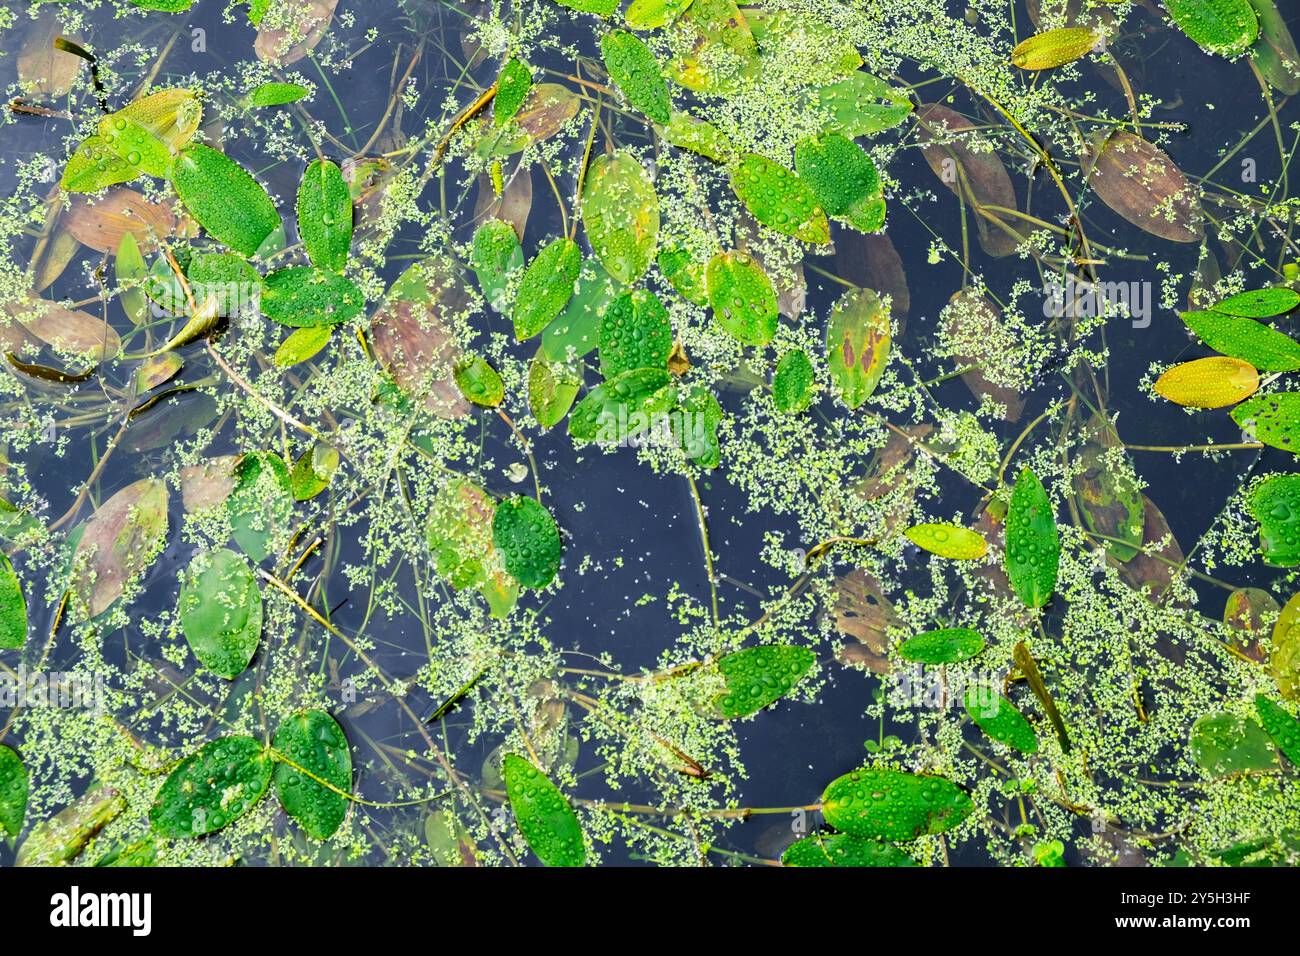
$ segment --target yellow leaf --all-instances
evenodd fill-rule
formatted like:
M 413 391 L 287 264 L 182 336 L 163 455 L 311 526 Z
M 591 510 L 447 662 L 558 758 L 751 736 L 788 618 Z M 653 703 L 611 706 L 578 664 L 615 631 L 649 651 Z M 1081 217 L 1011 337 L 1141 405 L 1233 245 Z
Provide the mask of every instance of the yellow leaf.
M 1100 37 L 1090 29 L 1081 27 L 1072 27 L 1049 30 L 1024 40 L 1014 48 L 1011 54 L 1011 63 L 1024 70 L 1035 71 L 1059 67 L 1080 59 L 1093 49 Z
M 910 527 L 904 533 L 909 539 L 922 548 L 942 557 L 958 560 L 975 560 L 985 556 L 988 547 L 987 542 L 978 532 L 955 525 L 944 523 L 931 523 Z
M 1258 373 L 1254 366 L 1242 360 L 1223 356 L 1215 356 L 1180 364 L 1163 373 L 1153 386 L 1156 392 L 1167 399 L 1180 405 L 1197 408 L 1219 408 L 1242 401 L 1254 393 L 1259 385 Z

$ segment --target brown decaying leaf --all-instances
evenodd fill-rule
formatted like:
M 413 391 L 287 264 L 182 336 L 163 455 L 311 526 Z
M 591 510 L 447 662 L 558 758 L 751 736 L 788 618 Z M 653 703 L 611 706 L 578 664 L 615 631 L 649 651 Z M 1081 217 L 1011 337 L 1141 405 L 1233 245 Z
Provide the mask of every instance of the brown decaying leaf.
M 532 171 L 530 167 L 505 174 L 503 191 L 500 197 L 495 195 L 490 176 L 486 173 L 479 175 L 474 214 L 474 220 L 477 224 L 493 218 L 509 222 L 515 229 L 516 234 L 523 243 L 527 223 L 533 203 Z
M 455 385 L 451 370 L 459 354 L 459 350 L 434 310 L 407 301 L 393 301 L 382 306 L 372 320 L 371 331 L 373 345 L 381 362 L 401 388 L 411 394 L 420 394 L 426 389 L 426 376 L 433 375 L 425 400 L 426 407 L 435 415 L 445 418 L 461 417 L 469 412 L 469 406 Z
M 54 98 L 62 96 L 70 92 L 83 61 L 73 54 L 54 48 L 54 40 L 61 35 L 61 28 L 55 13 L 47 11 L 34 21 L 28 30 L 16 59 L 16 65 L 20 84 L 25 94 Z M 83 42 L 79 36 L 67 37 L 79 44 Z
M 168 493 L 165 482 L 158 479 L 142 479 L 123 488 L 102 504 L 86 523 L 73 558 L 73 588 L 91 618 L 99 615 L 121 596 L 127 583 L 146 568 L 167 530 Z
M 1204 236 L 1203 213 L 1196 188 L 1161 149 L 1125 129 L 1108 134 L 1102 132 L 1086 145 L 1081 159 L 1090 186 L 1104 203 L 1130 223 L 1155 236 L 1177 242 L 1199 242 Z
M 850 666 L 863 666 L 876 673 L 888 673 L 890 669 L 888 658 L 889 639 L 888 628 L 902 626 L 902 621 L 876 579 L 860 569 L 856 569 L 838 578 L 834 584 L 835 598 L 834 616 L 838 631 L 859 641 L 858 645 L 846 645 L 839 654 L 840 662 Z
M 73 197 L 62 221 L 62 226 L 81 243 L 97 251 L 115 256 L 125 233 L 130 232 L 134 237 L 142 253 L 148 253 L 156 247 L 155 237 L 164 238 L 171 235 L 176 227 L 176 217 L 168 206 L 151 202 L 135 191 L 121 187 L 109 189 L 102 197 L 92 199 L 80 194 Z
M 1143 544 L 1144 548 L 1168 536 L 1168 542 L 1157 552 L 1159 557 L 1140 552 L 1129 561 L 1118 563 L 1118 571 L 1122 579 L 1137 591 L 1149 586 L 1151 599 L 1159 604 L 1172 582 L 1175 569 L 1170 563 L 1181 565 L 1184 560 L 1183 552 L 1170 530 L 1164 515 L 1154 503 L 1143 495 L 1144 513 Z
M 895 339 L 903 337 L 911 302 L 906 273 L 902 260 L 887 233 L 866 234 L 853 230 L 844 230 L 835 237 L 835 259 L 837 275 L 859 287 L 871 289 L 881 294 L 888 294 L 891 299 L 890 312 L 896 327 Z
M 540 142 L 558 133 L 577 113 L 580 107 L 579 98 L 568 87 L 554 83 L 541 83 L 532 87 L 513 121 L 529 136 L 532 142 Z M 484 123 L 490 123 L 490 113 L 484 116 Z
M 186 466 L 179 472 L 183 507 L 188 514 L 210 509 L 221 505 L 235 489 L 234 469 L 241 456 L 237 455 L 226 455 L 211 458 L 200 464 Z
M 973 123 L 954 111 L 937 103 L 920 106 L 917 111 L 918 139 L 923 145 L 922 153 L 931 169 L 949 189 L 975 207 L 993 206 L 1013 209 L 1017 208 L 1015 189 L 1004 165 L 981 134 L 973 131 Z M 1001 257 L 1014 254 L 1024 230 L 1014 218 L 1009 220 L 986 210 L 984 214 L 974 213 L 980 247 L 990 256 Z M 935 139 L 948 139 L 954 133 L 962 134 L 955 141 L 938 144 Z M 981 148 L 975 149 L 966 144 L 976 144 Z M 941 136 L 941 130 L 946 126 L 947 133 Z M 944 161 L 955 160 L 955 166 Z
M 1001 313 L 992 302 L 970 290 L 961 290 L 950 297 L 950 305 L 957 308 L 945 309 L 941 314 L 941 321 L 945 323 L 963 322 L 962 339 L 978 335 L 982 329 L 992 329 L 1001 323 Z M 1024 399 L 1013 389 L 990 382 L 980 369 L 964 372 L 960 379 L 977 399 L 988 396 L 1005 407 L 1003 418 L 1011 422 L 1018 421 L 1023 411 Z M 959 366 L 974 364 L 972 358 L 965 356 L 954 356 L 955 360 Z
M 114 357 L 120 352 L 121 344 L 118 334 L 102 319 L 83 311 L 68 309 L 47 300 L 32 298 L 22 302 L 5 304 L 5 309 L 15 323 L 32 336 L 58 350 L 78 354 L 90 354 L 101 360 Z M 10 349 L 17 352 L 30 351 L 19 344 Z
M 339 0 L 311 0 L 298 16 L 294 36 L 302 37 L 295 42 L 288 41 L 289 31 L 282 29 L 274 29 L 269 26 L 277 8 L 282 8 L 283 4 L 274 4 L 272 10 L 263 21 L 263 28 L 259 29 L 254 46 L 255 52 L 259 59 L 286 67 L 302 59 L 318 45 L 331 24 Z
M 1261 644 L 1259 639 L 1269 633 L 1277 620 L 1281 607 L 1269 592 L 1254 587 L 1242 587 L 1231 592 L 1226 601 L 1223 617 L 1224 623 L 1239 632 L 1238 643 L 1239 649 L 1247 656 L 1260 663 L 1268 661 L 1268 654 Z

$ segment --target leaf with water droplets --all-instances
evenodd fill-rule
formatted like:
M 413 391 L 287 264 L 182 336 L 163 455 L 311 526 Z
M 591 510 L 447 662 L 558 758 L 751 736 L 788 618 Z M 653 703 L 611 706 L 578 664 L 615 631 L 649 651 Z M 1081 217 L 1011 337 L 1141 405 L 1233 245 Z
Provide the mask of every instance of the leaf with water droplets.
M 200 144 L 191 144 L 180 153 L 173 164 L 172 182 L 179 197 L 196 221 L 216 239 L 247 257 L 256 254 L 262 244 L 280 225 L 280 218 L 273 202 L 262 185 L 244 168 L 221 152 Z
M 827 787 L 822 798 L 822 810 L 827 823 L 840 831 L 857 836 L 897 842 L 913 840 L 921 836 L 937 834 L 956 827 L 974 811 L 974 803 L 964 790 L 945 777 L 908 773 L 887 769 L 862 769 L 839 777 Z
M 787 694 L 812 667 L 816 659 L 814 654 L 807 648 L 782 645 L 764 645 L 746 649 L 726 655 L 717 662 L 717 668 L 725 682 L 725 690 L 715 699 L 715 705 L 722 717 L 738 718 L 757 713 Z
M 899 848 L 879 840 L 846 834 L 831 834 L 817 833 L 791 844 L 780 858 L 784 867 L 916 867 L 915 861 Z
M 967 686 L 963 701 L 966 712 L 977 725 L 992 739 L 1023 753 L 1037 753 L 1038 742 L 1034 731 L 1028 720 L 1023 715 L 1010 701 L 986 687 L 974 684 Z
M 524 587 L 538 589 L 546 587 L 558 573 L 562 549 L 558 528 L 550 512 L 533 498 L 517 496 L 498 503 L 492 521 L 492 541 L 503 556 L 506 571 Z
M 881 181 L 874 161 L 860 146 L 838 132 L 826 132 L 815 138 L 802 140 L 795 148 L 795 164 L 799 177 L 808 184 L 819 203 L 831 217 L 845 222 L 862 232 L 875 232 L 883 228 L 886 214 Z
M 562 311 L 572 298 L 582 265 L 582 254 L 576 243 L 566 238 L 559 238 L 547 245 L 536 255 L 523 276 L 517 293 L 513 317 L 516 339 L 521 342 L 539 333 Z
M 1029 608 L 1043 607 L 1048 603 L 1056 586 L 1060 553 L 1060 540 L 1051 502 L 1043 485 L 1030 469 L 1026 468 L 1019 474 L 1012 495 L 1006 522 L 1006 543 L 1005 566 L 1012 588 Z
M 1261 551 L 1266 563 L 1283 566 L 1300 565 L 1300 474 L 1273 474 L 1257 485 L 1249 495 L 1248 507 L 1260 526 Z
M 498 312 L 505 312 L 507 293 L 511 274 L 523 266 L 523 251 L 514 227 L 510 223 L 500 219 L 488 219 L 475 230 L 470 255 L 470 264 L 474 271 L 484 297 L 492 309 Z
M 574 409 L 569 419 L 568 432 L 578 442 L 616 443 L 638 434 L 651 426 L 657 416 L 666 415 L 676 403 L 676 390 L 671 373 L 667 369 L 644 368 L 626 371 L 592 389 Z
M 636 290 L 623 293 L 614 300 L 606 310 L 600 326 L 600 364 L 602 373 L 608 380 L 629 369 L 666 367 L 673 340 L 672 326 L 666 309 L 654 293 L 644 290 Z
M 1259 33 L 1259 20 L 1249 0 L 1165 0 L 1165 7 L 1172 19 L 1187 36 L 1208 51 L 1230 56 L 1243 52 L 1253 44 Z
M 1235 404 L 1251 396 L 1259 387 L 1258 372 L 1253 365 L 1240 359 L 1223 356 L 1212 356 L 1177 365 L 1165 371 L 1154 384 L 1153 391 L 1170 401 L 1186 407 L 1209 409 Z
M 716 126 L 709 122 L 681 112 L 674 112 L 663 130 L 664 138 L 673 145 L 696 153 L 718 162 L 728 162 L 734 151 L 729 140 Z
M 233 680 L 247 668 L 259 644 L 263 618 L 262 598 L 252 570 L 245 557 L 224 548 L 197 556 L 184 574 L 178 600 L 178 613 L 183 634 L 200 663 L 210 671 L 228 680 Z
M 118 159 L 123 161 L 135 172 L 164 179 L 171 177 L 172 155 L 167 145 L 147 127 L 123 113 L 104 116 L 98 127 L 98 137 L 114 154 Z
M 656 123 L 665 124 L 670 121 L 671 101 L 666 83 L 657 61 L 645 43 L 628 31 L 616 29 L 605 34 L 601 39 L 600 44 L 603 60 L 610 78 L 632 106 Z
M 265 108 L 289 104 L 300 101 L 308 96 L 310 92 L 307 88 L 297 83 L 271 81 L 260 84 L 248 93 L 243 101 L 248 108 Z
M 1204 715 L 1193 724 L 1190 739 L 1192 760 L 1212 777 L 1221 777 L 1253 771 L 1274 769 L 1277 765 L 1277 754 L 1270 737 L 1255 721 L 1225 712 Z
M 869 289 L 854 289 L 844 294 L 833 307 L 826 335 L 826 355 L 831 379 L 844 403 L 851 408 L 857 408 L 871 396 L 881 379 L 891 351 L 891 332 L 890 317 L 879 297 Z
M 297 328 L 281 343 L 274 354 L 273 359 L 275 365 L 282 368 L 291 366 L 310 359 L 322 350 L 329 341 L 334 331 L 334 326 L 323 325 Z
M 926 523 L 907 528 L 904 533 L 914 543 L 924 549 L 942 557 L 958 560 L 973 560 L 981 558 L 986 554 L 988 546 L 987 541 L 978 532 L 949 523 Z
M 903 122 L 912 111 L 912 105 L 906 93 L 892 88 L 888 83 L 869 73 L 858 71 L 844 79 L 821 87 L 816 92 L 817 105 L 833 118 L 828 129 L 835 130 L 850 138 L 878 133 L 896 126 Z
M 259 801 L 268 788 L 272 773 L 272 759 L 260 742 L 249 736 L 226 736 L 210 742 L 186 758 L 174 769 L 160 789 L 149 812 L 153 829 L 160 835 L 177 839 L 201 836 L 221 829 L 241 817 Z
M 543 430 L 560 423 L 571 408 L 582 385 L 581 371 L 566 362 L 552 362 L 539 353 L 530 363 L 528 379 L 528 398 L 530 411 Z
M 982 652 L 986 643 L 979 633 L 969 628 L 954 627 L 934 630 L 911 637 L 898 646 L 899 655 L 904 659 L 912 662 L 934 665 L 958 663 L 973 658 Z
M 333 162 L 316 159 L 311 162 L 304 173 L 298 189 L 296 211 L 299 236 L 310 261 L 319 268 L 338 273 L 346 268 L 353 232 L 353 206 L 349 188 L 343 177 L 341 169 Z
M 1231 316 L 1214 311 L 1180 312 L 1181 317 L 1191 330 L 1211 349 L 1249 363 L 1260 370 L 1284 372 L 1300 370 L 1300 344 L 1284 333 L 1248 318 Z
M 1257 714 L 1264 729 L 1272 739 L 1277 749 L 1293 764 L 1300 766 L 1300 720 L 1293 716 L 1278 704 L 1262 694 L 1257 694 L 1255 700 Z
M 454 379 L 463 396 L 472 403 L 487 408 L 496 408 L 504 401 L 505 393 L 504 384 L 498 372 L 482 356 L 474 355 L 461 360 L 454 368 Z
M 741 154 L 731 176 L 732 189 L 756 220 L 775 231 L 815 244 L 829 242 L 829 226 L 825 212 L 811 187 L 793 172 L 767 157 L 754 153 Z
M 0 830 L 7 831 L 11 838 L 15 838 L 20 834 L 28 800 L 29 784 L 28 773 L 19 755 L 8 746 L 0 745 Z
M 675 20 L 691 6 L 693 0 L 632 0 L 625 12 L 625 19 L 630 27 L 640 30 L 648 30 L 666 26 Z
M 13 649 L 21 647 L 26 640 L 28 623 L 26 600 L 21 583 L 10 560 L 6 555 L 0 554 L 0 648 Z
M 655 257 L 660 221 L 658 200 L 652 181 L 643 166 L 629 153 L 622 151 L 599 157 L 591 164 L 582 196 L 581 207 L 583 222 L 594 252 L 611 276 L 625 284 L 633 284 L 642 277 Z
M 493 100 L 493 121 L 495 126 L 502 127 L 518 113 L 533 86 L 530 72 L 526 66 L 516 58 L 512 58 L 503 66 L 497 82 L 497 90 Z
M 310 266 L 294 266 L 275 271 L 265 276 L 260 302 L 262 312 L 268 318 L 282 325 L 295 328 L 338 325 L 360 315 L 365 307 L 364 294 L 351 280 L 341 275 Z
M 1270 673 L 1282 698 L 1300 703 L 1300 593 L 1296 593 L 1286 604 L 1279 615 L 1272 632 L 1272 650 L 1269 662 Z
M 314 442 L 295 462 L 290 474 L 290 489 L 295 501 L 305 501 L 315 497 L 327 488 L 338 468 L 341 458 L 339 451 L 336 447 L 323 442 Z
M 273 743 L 274 751 L 296 764 L 300 770 L 281 760 L 275 761 L 274 778 L 277 797 L 285 811 L 300 824 L 309 835 L 318 840 L 326 840 L 334 834 L 345 818 L 349 800 L 334 790 L 350 791 L 352 779 L 352 759 L 346 735 L 335 719 L 323 710 L 303 710 L 285 719 L 276 730 Z M 318 781 L 322 780 L 336 788 L 331 789 Z
M 772 382 L 772 391 L 773 401 L 778 410 L 785 414 L 796 414 L 805 410 L 810 406 L 816 389 L 815 375 L 811 360 L 803 349 L 792 349 L 781 357 L 777 364 Z
M 579 867 L 585 863 L 585 847 L 582 831 L 576 816 L 563 795 L 545 775 L 526 759 L 515 754 L 506 754 L 502 762 L 502 774 L 510 804 L 521 833 L 539 859 L 548 866 L 565 867 Z
M 737 251 L 715 254 L 706 267 L 707 294 L 714 318 L 723 329 L 744 345 L 765 346 L 775 336 L 778 320 L 778 309 L 776 295 L 770 279 L 759 264 L 747 254 Z
M 1262 443 L 1296 454 L 1300 454 L 1300 393 L 1291 392 L 1269 394 L 1244 401 L 1232 410 L 1231 417 L 1245 431 Z
M 1096 45 L 1099 37 L 1092 29 L 1085 27 L 1064 27 L 1049 30 L 1023 40 L 1012 49 L 1009 62 L 1021 69 L 1029 71 L 1038 71 L 1059 67 L 1078 60 L 1087 55 Z
M 1300 304 L 1300 293 L 1285 287 L 1277 287 L 1248 291 L 1233 295 L 1213 305 L 1210 310 L 1234 316 L 1259 319 L 1281 315 L 1294 309 Z

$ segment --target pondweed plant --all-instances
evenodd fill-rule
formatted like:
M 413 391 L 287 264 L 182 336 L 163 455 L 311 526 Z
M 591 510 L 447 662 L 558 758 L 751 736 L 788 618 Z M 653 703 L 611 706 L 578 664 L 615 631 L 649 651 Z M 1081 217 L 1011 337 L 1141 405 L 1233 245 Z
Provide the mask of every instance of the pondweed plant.
M 1300 89 L 1300 57 L 1274 0 L 995 3 L 688 0 L 350 3 L 346 0 L 93 0 L 4 6 L 7 97 L 1 288 L 4 345 L 0 682 L 0 820 L 18 864 L 434 863 L 439 864 L 1099 865 L 1292 863 L 1300 849 L 1300 597 L 1300 483 L 1290 460 L 1300 442 L 1297 245 L 1289 169 L 1300 133 L 1286 104 Z M 31 694 L 33 674 L 47 691 L 75 681 L 94 699 Z M 1165 63 L 1208 83 L 1170 89 Z

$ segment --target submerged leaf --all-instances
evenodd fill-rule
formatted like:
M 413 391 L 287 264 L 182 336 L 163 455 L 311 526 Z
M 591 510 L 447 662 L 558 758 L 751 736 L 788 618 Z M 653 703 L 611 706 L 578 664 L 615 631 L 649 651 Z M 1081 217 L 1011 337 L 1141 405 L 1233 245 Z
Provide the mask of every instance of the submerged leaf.
M 1293 702 L 1300 702 L 1300 592 L 1286 602 L 1272 630 L 1272 651 L 1269 662 L 1270 673 L 1282 697 Z
M 1085 151 L 1083 165 L 1090 186 L 1105 204 L 1129 222 L 1155 236 L 1177 242 L 1199 242 L 1204 236 L 1203 213 L 1197 189 L 1162 150 L 1144 139 L 1124 129 L 1098 133 Z
M 158 479 L 141 479 L 123 488 L 102 504 L 84 526 L 73 557 L 73 586 L 89 617 L 96 617 L 109 608 L 122 594 L 127 584 L 148 567 L 161 548 L 168 530 L 168 494 L 165 482 Z

